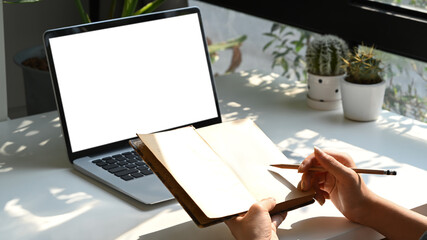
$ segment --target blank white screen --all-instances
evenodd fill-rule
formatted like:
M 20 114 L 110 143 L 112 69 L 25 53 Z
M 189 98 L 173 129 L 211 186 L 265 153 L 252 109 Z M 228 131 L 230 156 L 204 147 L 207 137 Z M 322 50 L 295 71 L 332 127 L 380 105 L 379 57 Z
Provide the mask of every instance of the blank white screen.
M 51 39 L 50 44 L 72 150 L 74 152 L 134 137 L 136 133 L 149 133 L 217 117 L 216 105 L 198 18 L 197 13 L 186 15 L 66 36 Z

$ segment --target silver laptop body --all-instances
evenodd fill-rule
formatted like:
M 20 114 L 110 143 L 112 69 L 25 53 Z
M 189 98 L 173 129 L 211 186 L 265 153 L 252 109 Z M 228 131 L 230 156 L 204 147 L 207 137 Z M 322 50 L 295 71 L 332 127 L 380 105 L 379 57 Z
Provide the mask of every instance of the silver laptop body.
M 64 137 L 70 162 L 78 170 L 143 203 L 152 204 L 172 199 L 172 195 L 168 191 L 154 174 L 139 175 L 134 173 L 126 174 L 121 169 L 120 174 L 104 169 L 101 163 L 110 157 L 128 154 L 133 150 L 128 143 L 129 139 L 135 138 L 137 133 L 148 133 L 162 131 L 188 125 L 199 127 L 221 122 L 220 115 L 200 13 L 196 7 L 181 9 L 50 30 L 44 34 L 44 42 Z

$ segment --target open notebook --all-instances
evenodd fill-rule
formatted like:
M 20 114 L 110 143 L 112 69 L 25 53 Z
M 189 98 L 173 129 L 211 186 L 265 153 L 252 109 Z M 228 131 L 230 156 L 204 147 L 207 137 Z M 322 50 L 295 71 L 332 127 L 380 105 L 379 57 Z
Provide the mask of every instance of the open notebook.
M 313 202 L 314 191 L 302 192 L 286 180 L 286 176 L 270 171 L 270 164 L 285 163 L 289 161 L 276 146 L 251 120 L 244 119 L 231 122 L 220 123 L 197 129 L 190 127 L 186 127 L 164 132 L 152 134 L 138 134 L 139 140 L 130 141 L 137 151 L 146 161 L 188 213 L 198 226 L 208 226 L 248 210 L 252 204 L 268 197 L 276 198 L 277 204 L 272 213 L 298 208 Z

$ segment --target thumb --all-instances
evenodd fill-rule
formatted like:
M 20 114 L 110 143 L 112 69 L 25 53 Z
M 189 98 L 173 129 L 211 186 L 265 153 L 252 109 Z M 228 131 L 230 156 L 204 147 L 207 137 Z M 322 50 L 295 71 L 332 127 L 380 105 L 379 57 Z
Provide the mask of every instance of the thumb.
M 267 198 L 265 199 L 264 199 L 258 202 L 259 205 L 264 209 L 268 211 L 274 210 L 273 209 L 276 205 L 276 200 L 273 198 Z
M 342 164 L 332 156 L 326 153 L 320 149 L 316 147 L 314 147 L 314 153 L 315 157 L 320 165 L 326 170 L 337 178 L 342 179 L 348 176 L 348 175 L 352 170 Z

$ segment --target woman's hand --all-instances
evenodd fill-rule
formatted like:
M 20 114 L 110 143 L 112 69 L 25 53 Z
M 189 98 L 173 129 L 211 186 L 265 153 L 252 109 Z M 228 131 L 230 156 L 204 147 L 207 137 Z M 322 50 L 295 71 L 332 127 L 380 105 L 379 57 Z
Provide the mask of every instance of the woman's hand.
M 322 206 L 326 199 L 330 199 L 337 208 L 340 211 L 350 220 L 356 222 L 360 222 L 363 217 L 368 214 L 368 208 L 369 202 L 373 199 L 374 195 L 367 187 L 360 176 L 350 168 L 355 167 L 355 163 L 348 154 L 331 151 L 323 151 L 315 147 L 314 153 L 308 156 L 300 165 L 299 172 L 303 173 L 302 179 L 300 183 L 300 187 L 303 191 L 314 188 L 316 192 L 315 198 Z M 317 167 L 322 166 L 326 171 L 324 172 L 307 171 L 311 167 Z
M 361 178 L 351 167 L 355 167 L 353 160 L 347 154 L 329 151 L 325 151 L 315 148 L 314 153 L 307 157 L 300 165 L 299 171 L 304 173 L 300 184 L 301 190 L 307 190 L 313 187 L 316 191 L 316 200 L 321 204 L 325 203 L 325 199 L 330 199 L 333 203 L 344 216 L 350 220 L 370 227 L 376 230 L 382 234 L 388 239 L 419 239 L 427 229 L 427 217 L 410 210 L 402 207 L 371 192 Z M 320 166 L 324 168 L 326 172 L 319 172 L 309 171 L 308 169 L 315 166 Z
M 275 199 L 269 198 L 260 201 L 252 205 L 248 212 L 242 215 L 226 221 L 226 225 L 228 226 L 234 237 L 238 240 L 262 240 L 279 239 L 276 232 L 278 227 L 286 217 L 286 213 L 282 213 L 270 216 L 269 212 L 275 207 L 276 203 Z

